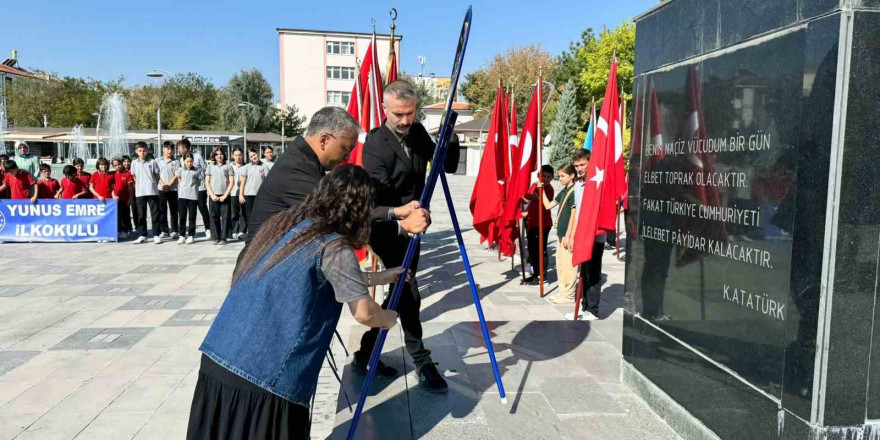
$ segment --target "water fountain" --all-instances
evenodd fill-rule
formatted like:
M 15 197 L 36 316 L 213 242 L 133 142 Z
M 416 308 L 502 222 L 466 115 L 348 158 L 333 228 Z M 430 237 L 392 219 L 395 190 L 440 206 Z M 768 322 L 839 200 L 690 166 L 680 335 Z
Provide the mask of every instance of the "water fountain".
M 126 101 L 124 96 L 118 92 L 105 95 L 103 99 L 100 112 L 101 124 L 101 130 L 98 134 L 99 138 L 103 139 L 103 143 L 104 147 L 102 152 L 104 156 L 109 159 L 121 157 L 130 154 L 129 146 L 127 136 L 127 129 L 128 117 L 126 107 Z
M 70 152 L 73 158 L 80 158 L 87 162 L 91 155 L 90 150 L 85 140 L 85 137 L 83 131 L 83 126 L 80 124 L 73 127 L 72 133 L 73 137 L 73 141 L 71 145 L 71 150 Z

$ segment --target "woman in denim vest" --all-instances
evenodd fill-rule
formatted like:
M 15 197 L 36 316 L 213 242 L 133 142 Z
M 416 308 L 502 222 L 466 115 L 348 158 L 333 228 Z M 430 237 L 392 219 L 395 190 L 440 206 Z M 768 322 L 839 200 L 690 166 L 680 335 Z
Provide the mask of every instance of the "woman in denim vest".
M 373 194 L 368 174 L 360 167 L 346 165 L 337 168 L 322 179 L 315 190 L 303 203 L 272 217 L 261 228 L 248 247 L 233 277 L 231 289 L 200 349 L 203 353 L 199 375 L 193 399 L 187 439 L 309 439 L 309 405 L 315 392 L 319 372 L 338 322 L 343 303 L 347 303 L 355 319 L 367 327 L 392 328 L 396 323 L 397 313 L 380 307 L 368 294 L 368 286 L 393 283 L 403 270 L 399 268 L 373 274 L 361 272 L 353 249 L 368 244 Z

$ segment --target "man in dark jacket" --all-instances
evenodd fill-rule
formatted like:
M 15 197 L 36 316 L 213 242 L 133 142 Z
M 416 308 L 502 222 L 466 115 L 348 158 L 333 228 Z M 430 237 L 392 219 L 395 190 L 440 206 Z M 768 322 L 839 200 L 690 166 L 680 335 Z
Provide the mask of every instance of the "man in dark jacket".
M 396 81 L 387 85 L 384 92 L 384 106 L 387 119 L 382 126 L 371 131 L 365 142 L 363 160 L 365 169 L 373 178 L 377 196 L 376 204 L 390 206 L 406 205 L 418 201 L 425 186 L 428 164 L 434 155 L 435 144 L 423 126 L 415 121 L 417 94 L 411 83 L 404 81 Z M 448 389 L 445 379 L 438 371 L 422 341 L 422 328 L 419 316 L 420 308 L 420 295 L 417 288 L 415 274 L 418 263 L 418 250 L 410 268 L 413 280 L 405 285 L 397 308 L 404 333 L 406 346 L 418 371 L 421 385 L 429 392 L 442 393 Z M 389 222 L 373 220 L 370 245 L 386 267 L 397 267 L 402 265 L 408 245 L 409 237 L 395 232 L 393 228 L 382 227 Z M 362 337 L 360 350 L 355 355 L 352 365 L 355 372 L 364 373 L 378 333 L 378 329 L 372 329 Z M 450 146 L 444 164 L 444 171 L 454 173 L 458 165 L 459 153 L 457 146 Z M 397 374 L 396 370 L 381 363 L 376 372 L 381 375 L 392 376 Z
M 291 145 L 278 159 L 258 191 L 248 227 L 248 238 L 255 236 L 262 224 L 275 214 L 302 202 L 313 191 L 324 174 L 348 158 L 356 143 L 360 128 L 355 120 L 343 109 L 336 107 L 326 107 L 313 114 L 304 137 L 296 137 Z M 393 220 L 376 224 L 380 228 L 384 228 L 391 233 L 422 233 L 429 223 L 429 213 L 425 210 L 417 208 L 417 203 L 403 203 L 399 205 L 376 206 L 371 217 L 375 220 Z

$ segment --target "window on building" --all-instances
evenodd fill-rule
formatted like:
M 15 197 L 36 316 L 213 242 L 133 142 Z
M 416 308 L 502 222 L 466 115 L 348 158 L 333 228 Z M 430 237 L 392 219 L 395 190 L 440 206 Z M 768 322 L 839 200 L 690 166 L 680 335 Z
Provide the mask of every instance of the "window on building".
M 333 91 L 327 91 L 327 105 L 330 105 L 342 107 L 347 107 L 351 96 L 351 92 Z
M 325 44 L 327 44 L 327 54 L 355 55 L 354 42 L 329 41 Z
M 340 79 L 349 80 L 355 78 L 355 68 L 351 67 L 328 66 L 326 69 L 328 79 Z

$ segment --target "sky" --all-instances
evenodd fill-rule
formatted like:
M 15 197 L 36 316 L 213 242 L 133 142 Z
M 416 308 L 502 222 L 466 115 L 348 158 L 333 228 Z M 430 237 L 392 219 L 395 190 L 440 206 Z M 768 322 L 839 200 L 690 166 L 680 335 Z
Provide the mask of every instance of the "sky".
M 124 77 L 127 85 L 149 83 L 146 73 L 157 68 L 175 73 L 196 72 L 209 78 L 220 87 L 237 71 L 254 67 L 264 72 L 278 98 L 279 69 L 277 28 L 298 28 L 345 31 L 371 32 L 371 19 L 376 19 L 377 33 L 389 33 L 389 8 L 398 9 L 397 33 L 403 35 L 400 63 L 403 71 L 414 74 L 419 72 L 418 54 L 426 57 L 425 74 L 449 75 L 462 20 L 468 4 L 473 4 L 473 21 L 463 72 L 471 72 L 486 64 L 495 53 L 517 46 L 537 43 L 554 56 L 561 52 L 587 28 L 615 27 L 656 5 L 658 0 L 551 0 L 531 1 L 515 0 L 406 2 L 344 1 L 216 0 L 212 1 L 152 0 L 143 2 L 94 0 L 79 2 L 36 0 L 21 1 L 11 0 L 2 5 L 3 24 L 0 28 L 0 60 L 7 57 L 17 48 L 22 67 L 56 72 L 60 75 L 110 80 Z

